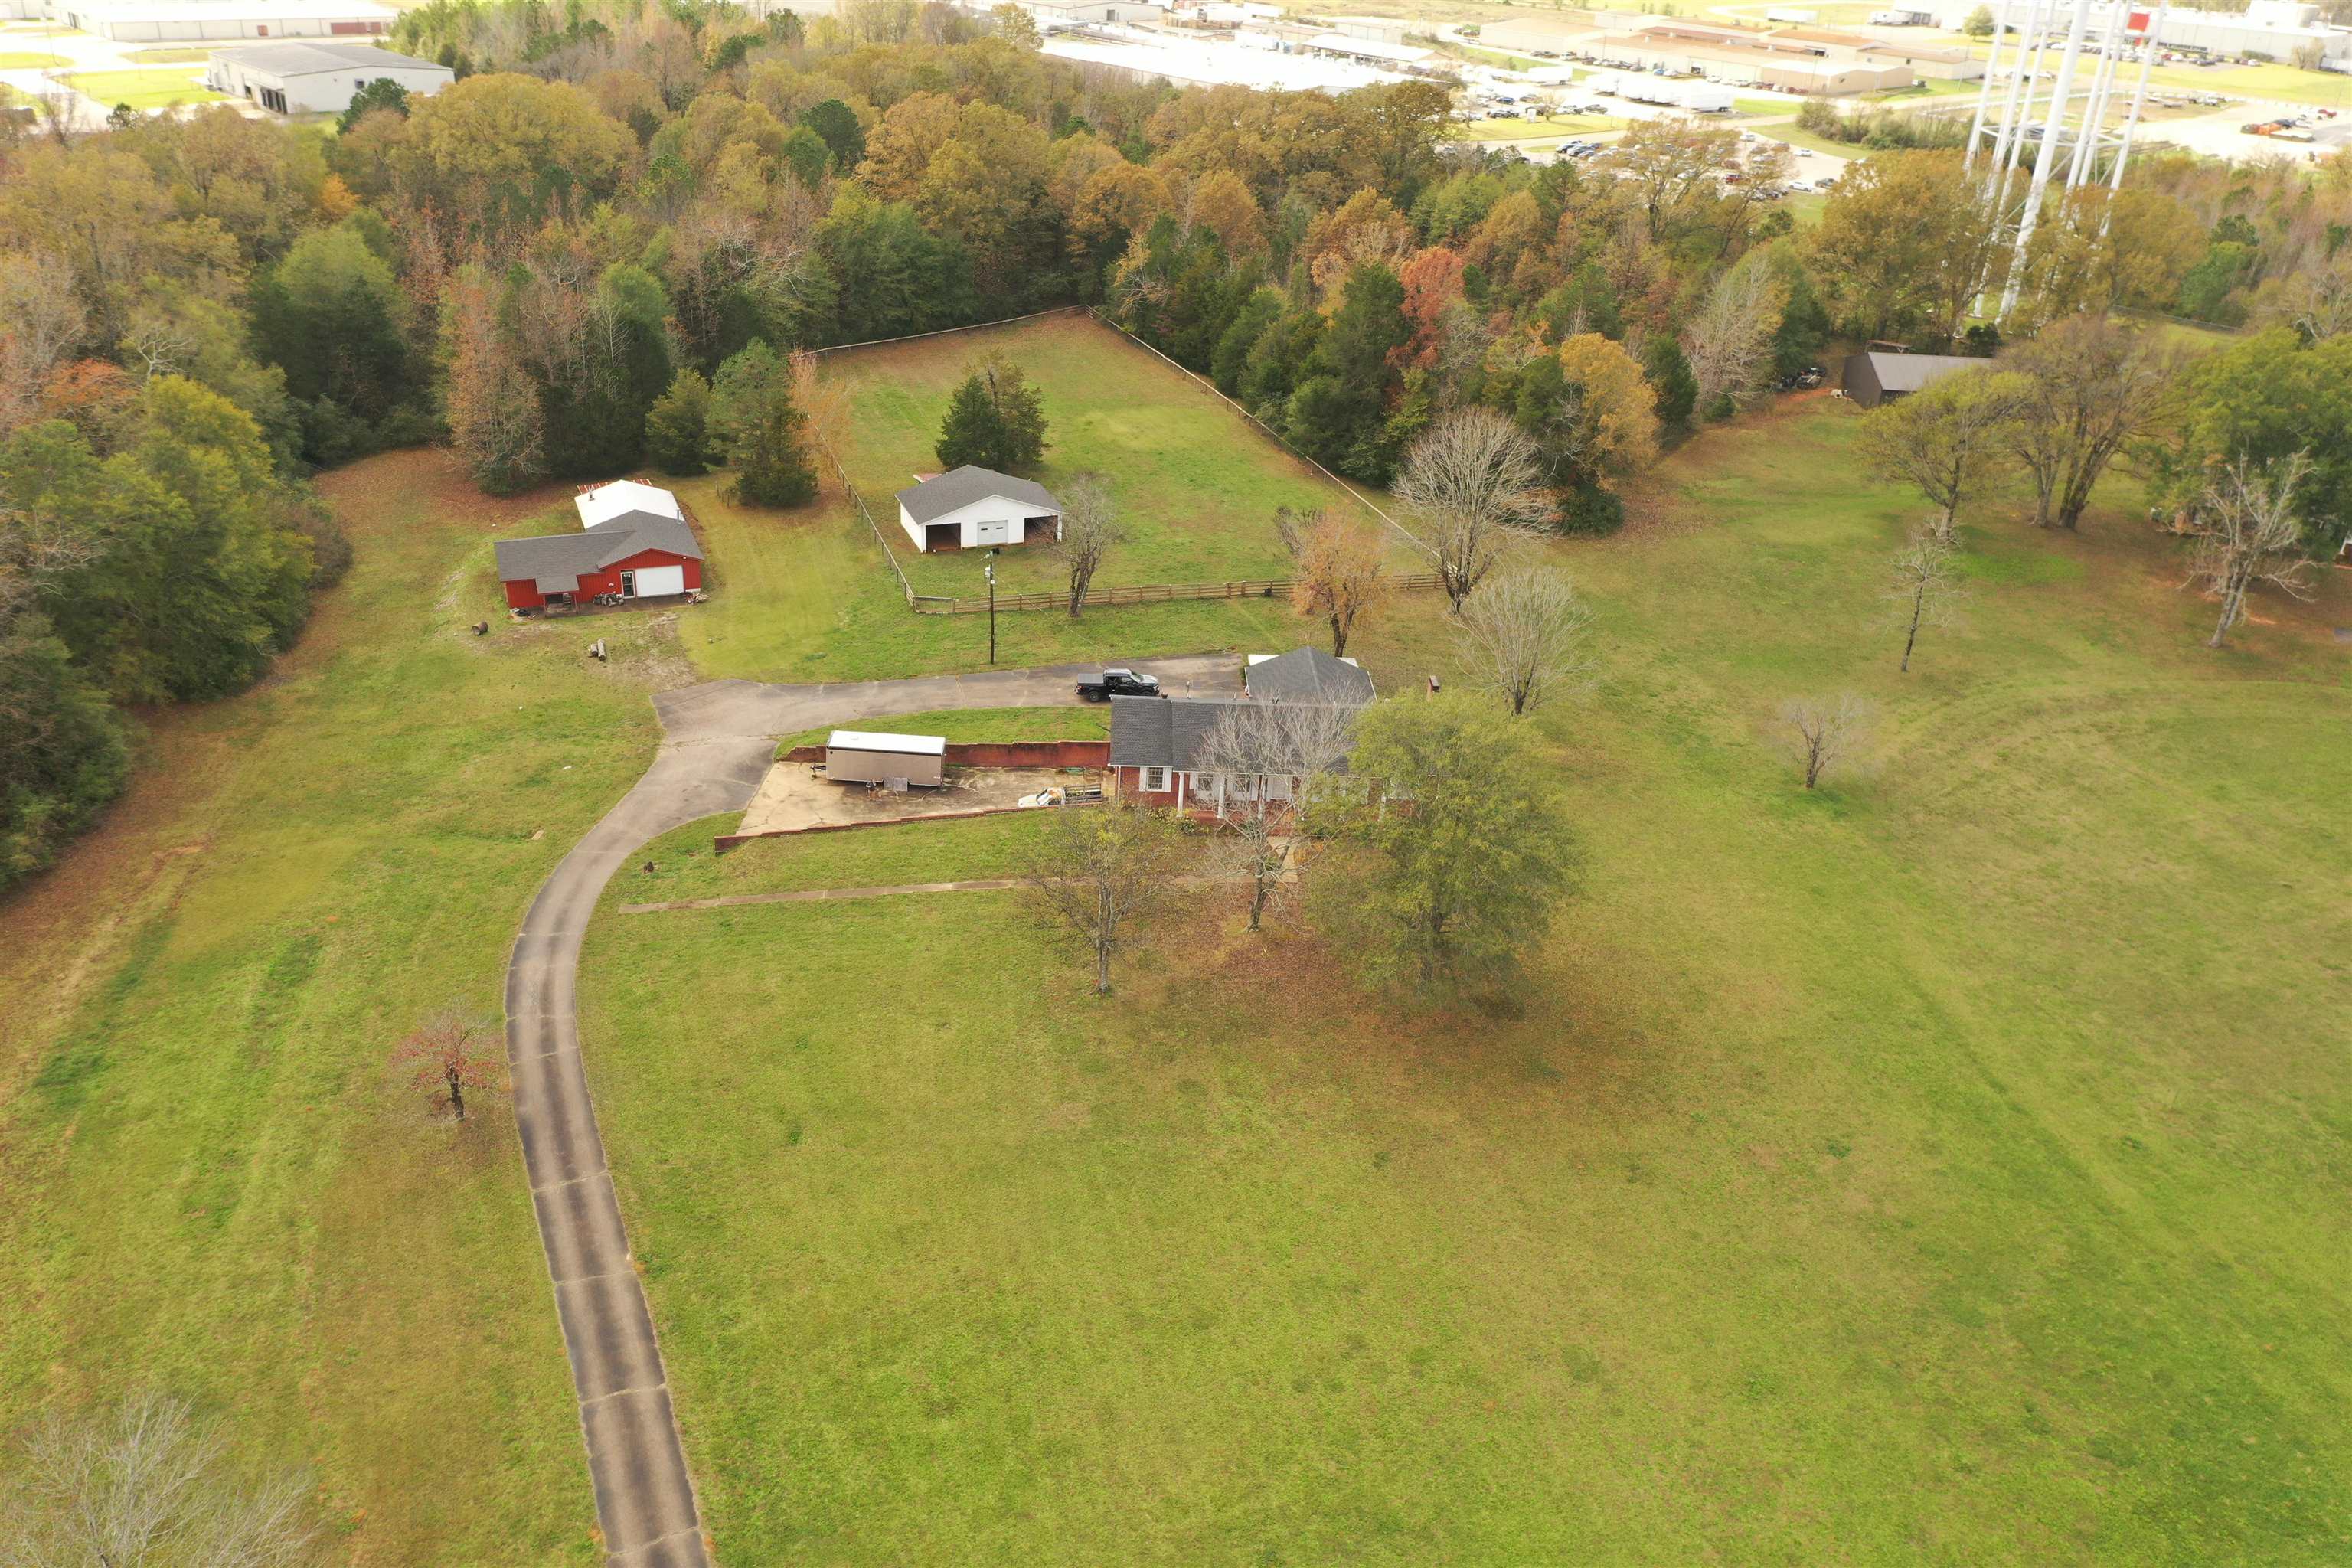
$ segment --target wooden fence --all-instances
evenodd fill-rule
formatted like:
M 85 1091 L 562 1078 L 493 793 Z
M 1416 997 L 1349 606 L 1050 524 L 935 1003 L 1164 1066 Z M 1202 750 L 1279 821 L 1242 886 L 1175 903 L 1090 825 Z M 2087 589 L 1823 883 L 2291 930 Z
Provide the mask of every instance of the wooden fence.
M 1265 579 L 1169 584 L 1116 585 L 1090 589 L 1082 603 L 1085 608 L 1202 600 L 1285 599 L 1295 586 L 1294 579 Z M 998 612 L 1066 610 L 1068 599 L 1066 592 L 998 594 L 993 605 Z M 983 614 L 991 608 L 989 599 L 916 595 L 911 603 L 919 614 Z M 1440 573 L 1391 574 L 1384 580 L 1392 587 L 1408 591 L 1443 588 L 1445 581 Z
M 1315 470 L 1414 548 L 1435 558 L 1435 550 L 1339 477 L 1295 448 L 1254 415 L 1202 378 L 1126 330 L 1099 309 L 1080 305 L 1055 308 L 1023 316 L 889 339 L 810 351 L 817 355 L 940 336 L 972 333 L 1054 315 L 1086 314 L 1182 375 L 1199 389 L 1241 416 L 1298 461 Z M 1087 608 L 1189 601 L 1286 598 L 1295 584 L 1294 579 L 1260 579 L 1168 584 L 1111 585 L 1089 589 L 1082 604 Z M 992 607 L 990 599 L 921 595 L 916 592 L 897 557 L 887 533 L 856 489 L 838 456 L 818 439 L 815 447 L 874 536 L 910 611 L 929 616 L 987 613 Z M 1067 594 L 1057 592 L 998 594 L 992 608 L 1006 613 L 1067 609 Z M 1402 590 L 1443 589 L 1445 579 L 1438 573 L 1390 574 L 1388 584 Z

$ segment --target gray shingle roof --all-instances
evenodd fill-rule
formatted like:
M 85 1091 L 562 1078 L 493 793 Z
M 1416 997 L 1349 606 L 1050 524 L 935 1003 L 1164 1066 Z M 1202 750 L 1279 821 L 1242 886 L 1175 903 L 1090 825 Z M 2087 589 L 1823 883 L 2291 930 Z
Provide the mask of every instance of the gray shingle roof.
M 1229 709 L 1255 714 L 1267 712 L 1268 703 L 1247 698 L 1203 699 L 1163 699 L 1117 697 L 1111 702 L 1110 766 L 1144 766 L 1168 767 L 1185 772 L 1198 771 L 1202 743 Z
M 658 550 L 698 561 L 705 558 L 689 528 L 681 521 L 642 510 L 624 513 L 591 531 L 498 542 L 495 548 L 499 579 L 505 583 L 530 577 L 541 592 L 572 592 L 580 576 L 593 574 L 644 550 Z
M 915 522 L 924 523 L 981 500 L 1000 496 L 1059 514 L 1060 507 L 1055 497 L 1037 483 L 973 465 L 966 465 L 898 491 L 896 498 Z
M 1906 394 L 1916 393 L 1933 381 L 1962 370 L 1985 366 L 1991 363 L 1980 357 L 1882 353 L 1874 351 L 1865 355 L 1883 391 Z
M 1250 666 L 1245 672 L 1246 687 L 1253 697 L 1267 700 L 1364 704 L 1373 700 L 1374 687 L 1368 671 L 1312 647 L 1304 647 Z

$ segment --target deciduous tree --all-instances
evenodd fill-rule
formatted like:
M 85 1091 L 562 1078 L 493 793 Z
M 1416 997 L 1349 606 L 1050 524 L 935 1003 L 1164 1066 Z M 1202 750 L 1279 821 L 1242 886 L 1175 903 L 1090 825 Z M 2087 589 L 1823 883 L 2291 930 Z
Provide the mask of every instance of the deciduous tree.
M 103 1417 L 72 1419 L 54 1410 L 30 1428 L 12 1463 L 0 1469 L 12 1479 L 0 1502 L 0 1561 L 30 1568 L 87 1563 L 137 1568 L 184 1563 L 241 1568 L 294 1568 L 315 1561 L 320 1532 L 303 1477 L 283 1472 L 254 1484 L 238 1477 L 218 1428 L 197 1421 L 184 1400 L 149 1392 L 132 1394 Z
M 2058 321 L 2001 360 L 2002 367 L 2022 378 L 2014 384 L 2019 400 L 2015 416 L 2004 426 L 2012 449 L 2035 480 L 2037 525 L 2076 528 L 2099 479 L 2126 444 L 2167 426 L 2177 414 L 2178 358 L 2151 336 L 2116 323 L 2101 313 Z
M 1590 650 L 1591 614 L 1565 574 L 1555 569 L 1520 568 L 1494 575 L 1470 595 L 1455 626 L 1475 682 L 1502 696 L 1516 717 L 1532 711 L 1549 696 L 1590 683 L 1594 667 Z
M 944 469 L 971 464 L 1007 473 L 1033 468 L 1041 460 L 1048 432 L 1041 393 L 1028 383 L 1024 371 L 1000 353 L 990 353 L 975 360 L 951 398 L 934 452 Z
M 1125 535 L 1108 488 L 1099 476 L 1081 475 L 1063 486 L 1059 497 L 1062 506 L 1060 532 L 1052 548 L 1066 568 L 1068 613 L 1072 618 L 1079 617 L 1095 574 Z
M 2302 600 L 2313 596 L 2305 578 L 2312 568 L 2297 509 L 2297 490 L 2312 471 L 2308 457 L 2299 452 L 2273 464 L 2242 459 L 2231 463 L 2210 482 L 2197 514 L 2198 536 L 2190 578 L 2220 601 L 2220 615 L 2208 646 L 2218 649 L 2242 616 L 2247 594 L 2257 584 L 2267 584 Z
M 1320 878 L 1315 895 L 1324 920 L 1357 956 L 1373 982 L 1430 995 L 1508 979 L 1525 951 L 1542 941 L 1574 885 L 1580 857 L 1555 768 L 1534 733 L 1482 696 L 1451 692 L 1432 699 L 1391 698 L 1367 708 L 1359 715 L 1349 773 L 1362 788 L 1320 811 L 1317 826 L 1338 845 L 1329 877 Z
M 1183 843 L 1174 820 L 1158 811 L 1113 805 L 1095 808 L 1071 807 L 1051 813 L 1024 868 L 1022 877 L 1030 908 L 1042 923 L 1071 931 L 1087 947 L 1094 960 L 1096 994 L 1110 994 L 1112 960 L 1138 928 L 1169 907 L 1179 892 Z
M 1402 468 L 1395 491 L 1422 524 L 1422 538 L 1436 556 L 1454 614 L 1517 542 L 1534 538 L 1549 506 L 1542 495 L 1536 445 L 1510 419 L 1490 409 L 1470 407 L 1445 416 L 1412 447 Z
M 391 1059 L 394 1067 L 409 1069 L 412 1087 L 428 1093 L 434 1105 L 447 1107 L 456 1121 L 466 1120 L 466 1092 L 488 1093 L 502 1082 L 504 1060 L 497 1028 L 452 1007 L 434 1016 L 394 1048 Z
M 1279 521 L 1296 564 L 1291 603 L 1299 615 L 1324 618 L 1331 631 L 1333 657 L 1342 657 L 1358 619 L 1383 602 L 1389 590 L 1384 569 L 1388 542 L 1376 526 L 1362 519 L 1326 508 L 1299 523 L 1286 516 Z
M 1916 393 L 1883 404 L 1862 416 L 1859 447 L 1874 471 L 1886 479 L 1911 482 L 1937 510 L 1936 532 L 1949 538 L 1958 511 L 1996 471 L 1998 459 L 2007 446 L 2025 393 L 2019 377 L 1987 367 L 1946 374 Z
M 1834 769 L 1852 758 L 1867 739 L 1872 713 L 1869 704 L 1852 693 L 1833 697 L 1792 700 L 1782 708 L 1780 721 L 1791 736 L 1793 749 L 1801 769 L 1805 789 L 1814 789 Z
M 1212 808 L 1223 829 L 1213 845 L 1213 859 L 1223 875 L 1243 886 L 1247 899 L 1247 930 L 1256 931 L 1270 903 L 1297 877 L 1307 822 L 1332 787 L 1351 746 L 1355 710 L 1352 706 L 1304 702 L 1236 701 L 1223 709 L 1194 748 L 1192 771 L 1195 779 L 1211 780 L 1195 791 L 1193 802 Z
M 1965 586 L 1956 569 L 1955 547 L 1949 536 L 1930 527 L 1916 530 L 1892 559 L 1888 596 L 1906 634 L 1899 668 L 1906 673 L 1922 626 L 1948 624 L 1957 617 L 1958 603 Z

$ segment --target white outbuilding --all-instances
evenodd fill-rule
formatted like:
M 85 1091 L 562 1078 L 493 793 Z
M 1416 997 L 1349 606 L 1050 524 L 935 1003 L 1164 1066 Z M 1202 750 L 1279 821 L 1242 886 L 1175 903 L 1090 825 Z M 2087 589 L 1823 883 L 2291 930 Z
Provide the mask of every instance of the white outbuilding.
M 646 513 L 681 522 L 685 521 L 682 508 L 674 492 L 637 481 L 623 479 L 583 489 L 574 499 L 583 529 L 593 529 L 632 513 Z
M 1059 540 L 1062 510 L 1055 498 L 1035 482 L 971 465 L 925 479 L 897 493 L 902 528 L 919 552 L 997 547 Z
M 279 43 L 224 49 L 214 54 L 206 69 L 205 85 L 215 90 L 279 113 L 342 112 L 365 85 L 377 80 L 393 80 L 415 96 L 431 96 L 455 80 L 451 68 L 366 44 L 321 41 Z
M 836 730 L 829 734 L 825 751 L 825 778 L 834 783 L 893 784 L 897 781 L 914 786 L 939 787 L 944 785 L 944 737 Z

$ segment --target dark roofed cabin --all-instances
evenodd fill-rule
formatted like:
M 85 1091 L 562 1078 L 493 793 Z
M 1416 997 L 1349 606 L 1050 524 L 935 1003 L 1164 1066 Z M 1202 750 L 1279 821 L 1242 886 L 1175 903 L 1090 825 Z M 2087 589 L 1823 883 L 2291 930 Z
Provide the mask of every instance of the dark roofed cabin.
M 1945 375 L 1990 363 L 1985 359 L 1969 356 L 1934 355 L 1871 352 L 1849 355 L 1843 369 L 1843 387 L 1846 395 L 1864 408 L 1873 408 L 1889 400 L 1914 393 Z

